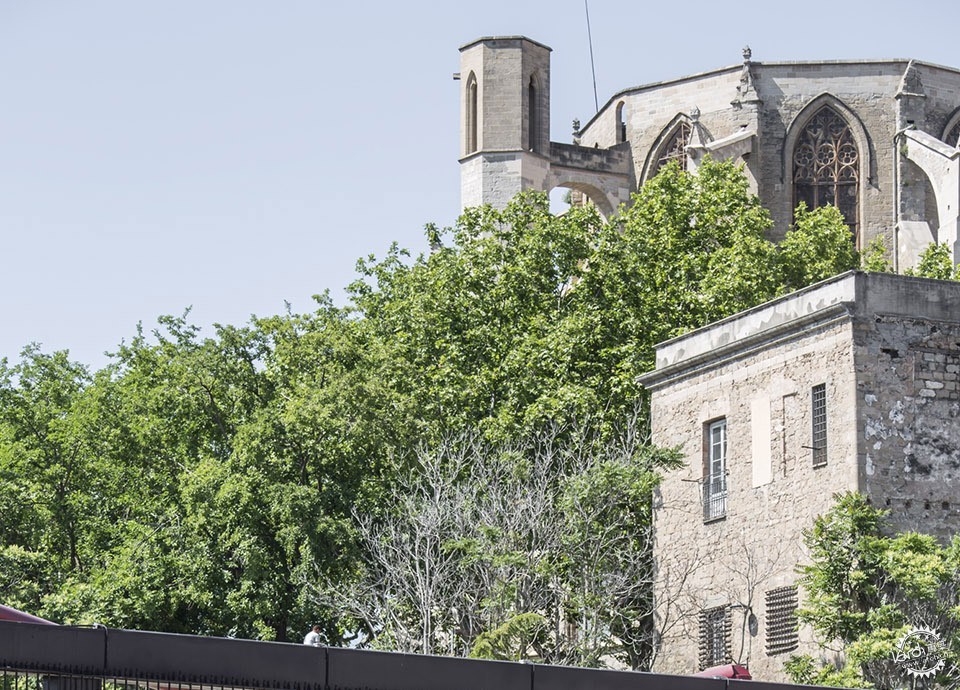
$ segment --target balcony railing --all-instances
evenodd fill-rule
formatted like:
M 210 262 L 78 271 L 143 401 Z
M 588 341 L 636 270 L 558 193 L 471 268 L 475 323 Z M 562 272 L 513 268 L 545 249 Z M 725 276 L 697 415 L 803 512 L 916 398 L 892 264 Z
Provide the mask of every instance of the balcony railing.
M 703 477 L 703 499 L 704 521 L 712 521 L 725 517 L 727 504 L 727 480 L 725 475 Z

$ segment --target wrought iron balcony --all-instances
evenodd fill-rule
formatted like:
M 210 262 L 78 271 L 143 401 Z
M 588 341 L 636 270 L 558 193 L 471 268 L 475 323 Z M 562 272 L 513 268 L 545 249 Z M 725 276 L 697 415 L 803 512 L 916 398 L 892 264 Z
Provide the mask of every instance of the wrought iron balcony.
M 704 521 L 706 522 L 724 518 L 726 514 L 727 500 L 727 480 L 726 475 L 705 476 L 702 483 L 703 491 L 703 499 Z

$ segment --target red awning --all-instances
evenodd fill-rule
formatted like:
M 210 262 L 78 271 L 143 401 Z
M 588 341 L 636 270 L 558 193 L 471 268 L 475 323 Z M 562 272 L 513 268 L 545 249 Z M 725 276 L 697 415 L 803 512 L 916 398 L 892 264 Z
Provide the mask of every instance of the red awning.
M 55 623 L 47 620 L 18 610 L 4 605 L 0 605 L 0 620 L 56 625 Z

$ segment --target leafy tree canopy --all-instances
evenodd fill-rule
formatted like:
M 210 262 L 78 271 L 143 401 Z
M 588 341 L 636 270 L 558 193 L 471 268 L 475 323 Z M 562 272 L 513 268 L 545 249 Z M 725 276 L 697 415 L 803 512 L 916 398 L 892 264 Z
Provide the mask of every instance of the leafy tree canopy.
M 62 621 L 283 640 L 298 637 L 311 621 L 321 623 L 331 644 L 357 632 L 356 620 L 310 594 L 319 581 L 362 582 L 373 561 L 358 516 L 386 522 L 397 515 L 396 491 L 419 466 L 415 448 L 438 448 L 449 435 L 469 431 L 491 444 L 510 444 L 552 424 L 569 429 L 589 418 L 598 438 L 610 441 L 645 399 L 636 377 L 653 366 L 655 343 L 856 265 L 842 218 L 826 209 L 802 213 L 780 249 L 765 239 L 771 221 L 735 165 L 706 161 L 694 177 L 671 165 L 638 193 L 632 206 L 607 222 L 590 206 L 552 216 L 545 195 L 522 194 L 505 209 L 469 208 L 452 229 L 427 228 L 434 251 L 411 260 L 399 247 L 360 262 L 348 305 L 340 308 L 321 295 L 314 313 L 276 315 L 202 334 L 187 316 L 161 318 L 157 329 L 120 345 L 107 368 L 92 373 L 63 353 L 45 354 L 36 346 L 26 348 L 17 364 L 0 364 L 0 587 L 7 603 Z M 644 504 L 656 478 L 629 466 L 600 464 L 577 478 L 554 477 L 553 505 L 593 506 L 607 516 L 594 525 L 584 516 L 563 523 L 568 547 L 609 519 L 640 526 L 616 557 L 591 560 L 603 573 L 634 566 L 647 547 L 645 514 L 629 512 L 631 503 Z M 516 638 L 538 640 L 540 608 L 510 604 L 465 637 L 490 654 L 506 654 Z M 635 666 L 646 652 L 635 620 L 586 617 L 603 599 L 566 600 L 570 613 L 633 642 L 616 652 Z M 489 531 L 462 558 L 507 558 Z M 642 614 L 646 594 L 629 590 L 621 608 Z M 555 578 L 573 577 L 575 562 L 552 563 Z M 506 580 L 488 590 L 505 597 L 523 577 Z
M 902 688 L 911 686 L 911 678 L 896 662 L 900 641 L 914 627 L 926 627 L 935 631 L 945 645 L 946 663 L 939 675 L 925 681 L 931 687 L 956 680 L 960 655 L 960 540 L 957 536 L 947 547 L 939 544 L 933 536 L 914 533 L 889 534 L 884 521 L 887 512 L 871 507 L 862 493 L 839 494 L 834 508 L 818 518 L 805 536 L 811 562 L 800 568 L 806 603 L 798 612 L 798 620 L 810 625 L 833 663 L 824 664 L 809 656 L 794 656 L 785 667 L 797 683 L 850 687 Z

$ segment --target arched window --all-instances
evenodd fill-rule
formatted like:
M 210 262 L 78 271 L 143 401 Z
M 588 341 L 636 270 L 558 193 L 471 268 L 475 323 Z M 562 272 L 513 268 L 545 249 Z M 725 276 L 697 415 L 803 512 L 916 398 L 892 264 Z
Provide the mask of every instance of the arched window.
M 621 143 L 626 141 L 625 102 L 620 102 L 616 109 L 616 143 Z
M 467 82 L 466 132 L 466 155 L 475 152 L 478 148 L 478 87 L 475 74 L 471 73 Z
M 860 155 L 848 123 L 830 106 L 822 106 L 809 120 L 799 135 L 794 148 L 793 157 L 794 207 L 803 201 L 810 210 L 834 204 L 840 211 L 855 238 L 857 233 L 860 168 Z
M 534 76 L 531 76 L 528 87 L 528 149 L 531 151 L 536 151 L 538 147 L 539 127 L 539 112 L 537 100 L 537 90 Z
M 668 162 L 677 161 L 680 165 L 681 169 L 686 170 L 687 166 L 687 161 L 686 148 L 689 143 L 692 130 L 691 125 L 687 122 L 681 121 L 674 132 L 663 147 L 655 167 L 654 174 L 664 167 Z
M 949 145 L 954 147 L 958 147 L 958 142 L 960 142 L 960 121 L 958 121 L 951 129 L 946 136 L 944 141 Z

